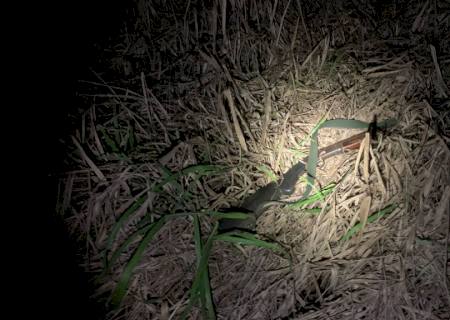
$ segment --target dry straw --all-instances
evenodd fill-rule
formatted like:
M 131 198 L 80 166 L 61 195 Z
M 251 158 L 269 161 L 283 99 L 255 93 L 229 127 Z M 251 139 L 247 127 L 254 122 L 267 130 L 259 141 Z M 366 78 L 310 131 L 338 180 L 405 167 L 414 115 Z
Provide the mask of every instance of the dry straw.
M 88 110 L 77 118 L 78 128 L 68 140 L 67 172 L 62 174 L 58 207 L 82 245 L 88 271 L 97 276 L 97 300 L 116 305 L 107 316 L 112 319 L 176 319 L 180 318 L 263 319 L 447 319 L 450 313 L 449 214 L 450 179 L 449 44 L 448 2 L 442 1 L 399 1 L 390 3 L 346 1 L 165 1 L 158 3 L 142 0 L 134 2 L 137 16 L 103 56 L 117 65 L 99 64 L 97 79 L 79 86 Z M 258 221 L 257 234 L 217 234 L 216 221 L 230 207 L 238 208 L 244 197 L 281 174 L 308 154 L 313 129 L 327 119 L 354 119 L 370 122 L 373 117 L 398 119 L 397 127 L 379 132 L 376 141 L 362 143 L 360 151 L 329 158 L 316 170 L 311 193 L 322 195 L 298 206 L 272 206 Z M 318 147 L 329 145 L 361 130 L 325 128 L 318 131 Z M 308 183 L 300 182 L 292 200 L 302 195 Z M 430 46 L 425 39 L 443 40 Z

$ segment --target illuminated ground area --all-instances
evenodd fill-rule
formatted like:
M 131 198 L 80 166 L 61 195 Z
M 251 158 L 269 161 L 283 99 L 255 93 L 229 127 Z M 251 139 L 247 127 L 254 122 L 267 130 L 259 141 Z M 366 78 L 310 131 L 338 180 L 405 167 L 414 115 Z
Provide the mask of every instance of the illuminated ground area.
M 58 210 L 82 247 L 85 269 L 97 278 L 95 299 L 111 308 L 108 318 L 147 319 L 212 318 L 225 319 L 446 319 L 450 313 L 449 276 L 449 111 L 450 47 L 449 6 L 445 1 L 425 2 L 398 1 L 390 5 L 377 5 L 375 1 L 360 2 L 344 1 L 334 4 L 328 1 L 215 1 L 207 6 L 200 2 L 168 1 L 162 2 L 136 1 L 134 10 L 128 10 L 119 35 L 101 44 L 96 69 L 78 87 L 83 112 L 72 117 L 74 130 L 64 138 L 67 152 L 65 170 L 59 175 Z M 310 153 L 311 135 L 325 119 L 353 119 L 369 123 L 376 117 L 378 121 L 391 118 L 399 121 L 393 128 L 377 131 L 377 136 L 352 151 L 328 159 L 318 165 L 311 195 L 332 184 L 331 192 L 300 208 L 273 205 L 257 220 L 257 235 L 218 235 L 215 226 L 219 212 L 239 207 L 248 195 L 278 177 Z M 318 130 L 319 147 L 327 146 L 363 130 L 326 128 Z M 300 198 L 307 184 L 300 180 L 290 201 Z

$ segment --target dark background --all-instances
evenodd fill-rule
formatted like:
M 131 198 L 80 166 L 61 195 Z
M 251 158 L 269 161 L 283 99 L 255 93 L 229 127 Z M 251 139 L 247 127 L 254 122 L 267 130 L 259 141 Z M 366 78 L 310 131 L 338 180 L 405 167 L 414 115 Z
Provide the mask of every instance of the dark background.
M 63 169 L 62 160 L 66 151 L 63 144 L 59 143 L 60 138 L 67 136 L 71 129 L 69 115 L 83 108 L 77 98 L 78 79 L 88 80 L 93 78 L 90 68 L 95 69 L 99 51 L 93 48 L 95 43 L 104 44 L 108 42 L 108 37 L 118 32 L 122 22 L 124 1 L 118 6 L 119 1 L 82 1 L 65 1 L 34 4 L 22 15 L 18 24 L 19 34 L 15 39 L 17 45 L 12 53 L 19 59 L 18 69 L 15 73 L 17 89 L 16 100 L 20 101 L 9 118 L 15 139 L 8 147 L 16 156 L 13 164 L 20 178 L 13 177 L 10 187 L 15 198 L 9 202 L 20 208 L 17 222 L 27 236 L 15 253 L 19 255 L 15 268 L 23 282 L 21 285 L 15 284 L 16 290 L 9 295 L 17 298 L 19 312 L 31 313 L 35 316 L 42 316 L 46 319 L 105 319 L 102 306 L 88 298 L 93 293 L 87 276 L 78 266 L 80 252 L 74 239 L 70 239 L 63 222 L 55 213 L 56 173 Z

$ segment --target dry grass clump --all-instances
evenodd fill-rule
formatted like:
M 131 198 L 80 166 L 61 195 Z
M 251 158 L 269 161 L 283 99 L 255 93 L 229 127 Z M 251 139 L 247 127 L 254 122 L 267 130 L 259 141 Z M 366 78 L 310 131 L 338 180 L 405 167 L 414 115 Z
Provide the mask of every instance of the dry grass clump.
M 70 139 L 69 168 L 62 179 L 59 206 L 75 235 L 84 242 L 86 270 L 101 276 L 98 285 L 98 298 L 109 299 L 146 236 L 133 234 L 164 219 L 132 270 L 124 301 L 109 314 L 112 319 L 178 319 L 196 294 L 191 289 L 202 261 L 199 253 L 215 233 L 215 212 L 238 206 L 252 191 L 274 179 L 308 154 L 310 132 L 324 119 L 356 119 L 369 122 L 376 116 L 378 120 L 396 118 L 398 125 L 378 134 L 376 141 L 362 145 L 359 151 L 327 159 L 317 170 L 315 191 L 335 182 L 332 194 L 301 209 L 274 205 L 258 221 L 258 235 L 283 247 L 291 258 L 268 249 L 216 241 L 207 257 L 209 283 L 217 319 L 445 319 L 450 313 L 449 229 L 450 163 L 449 105 L 450 41 L 426 46 L 424 37 L 449 37 L 448 5 L 441 1 L 409 4 L 404 1 L 381 7 L 372 3 L 312 1 L 214 1 L 210 3 L 166 1 L 160 3 L 137 0 L 138 24 L 116 45 L 113 69 L 123 82 L 99 78 L 95 93 L 83 94 L 90 107 L 79 118 L 79 128 Z M 319 146 L 325 146 L 357 133 L 356 129 L 320 129 Z M 104 262 L 124 243 L 128 243 L 111 266 Z M 202 318 L 209 310 L 195 307 L 189 317 Z M 301 197 L 306 184 L 301 182 L 291 200 Z M 200 229 L 204 241 L 197 239 Z

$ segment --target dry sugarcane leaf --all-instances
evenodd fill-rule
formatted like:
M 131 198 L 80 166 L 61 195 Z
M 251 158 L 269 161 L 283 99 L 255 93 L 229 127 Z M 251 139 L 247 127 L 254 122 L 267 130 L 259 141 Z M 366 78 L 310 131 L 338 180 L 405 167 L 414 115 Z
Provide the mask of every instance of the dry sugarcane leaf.
M 229 104 L 230 109 L 232 116 L 235 132 L 242 149 L 246 152 L 248 152 L 248 150 L 246 142 L 241 128 L 238 121 L 236 109 L 231 93 L 230 89 L 226 89 L 223 93 Z
M 224 122 L 226 127 L 227 133 L 229 134 L 225 135 L 228 138 L 232 144 L 233 143 L 235 142 L 234 138 L 233 133 L 228 115 L 224 105 L 222 97 L 219 94 L 218 97 L 217 103 Z
M 266 89 L 264 95 L 264 115 L 262 135 L 262 144 L 264 145 L 266 142 L 267 137 L 267 133 L 271 117 L 272 110 L 272 106 L 271 91 L 268 89 Z
M 362 143 L 364 146 L 363 145 L 364 151 L 364 156 L 363 163 L 364 167 L 363 176 L 364 181 L 367 183 L 369 182 L 369 177 L 370 173 L 369 172 L 370 158 L 369 154 L 370 142 L 370 134 L 371 133 L 367 132 L 364 139 Z
M 289 111 L 283 123 L 282 133 L 278 145 L 277 155 L 276 158 L 274 170 L 278 171 L 279 165 L 281 160 L 281 156 L 283 153 L 284 147 L 286 140 L 287 135 L 286 132 L 286 128 L 288 119 L 289 119 L 290 114 Z
M 365 196 L 361 201 L 360 207 L 359 214 L 360 223 L 362 224 L 361 228 L 357 237 L 357 242 L 359 242 L 360 241 L 366 225 L 369 214 L 372 199 L 371 196 Z
M 106 178 L 102 172 L 89 157 L 84 150 L 81 145 L 78 141 L 74 136 L 71 136 L 73 142 L 79 150 L 81 157 L 86 163 L 93 171 L 96 175 L 101 181 L 105 181 L 107 179 Z
M 378 179 L 378 181 L 381 187 L 383 197 L 386 197 L 387 193 L 387 190 L 380 172 L 376 159 L 377 159 L 374 154 L 373 150 L 370 146 L 370 154 L 372 158 L 372 162 L 374 166 L 375 172 Z

